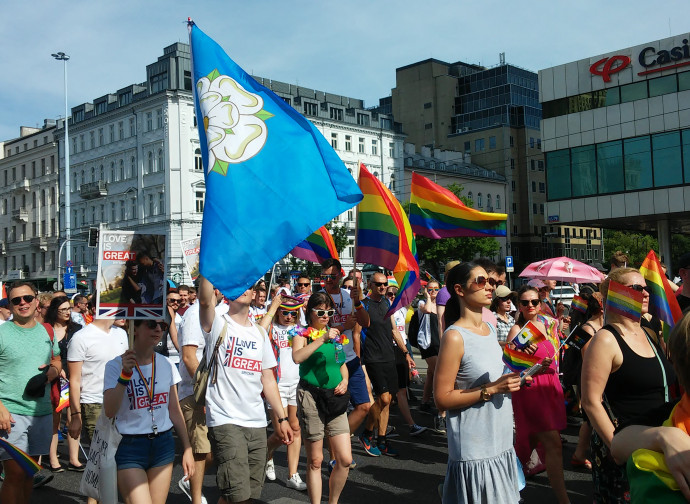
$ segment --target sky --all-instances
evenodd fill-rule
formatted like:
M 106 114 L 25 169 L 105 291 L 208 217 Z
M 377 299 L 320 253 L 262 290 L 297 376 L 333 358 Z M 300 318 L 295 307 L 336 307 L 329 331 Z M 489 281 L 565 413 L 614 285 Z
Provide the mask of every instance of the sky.
M 666 0 L 661 4 L 637 0 L 583 0 L 565 2 L 558 0 L 501 1 L 493 0 L 428 0 L 424 2 L 405 0 L 291 0 L 195 0 L 104 1 L 100 0 L 3 0 L 0 21 L 0 46 L 4 48 L 0 78 L 0 141 L 19 137 L 19 127 L 42 125 L 44 119 L 64 116 L 63 63 L 53 60 L 51 53 L 61 51 L 68 54 L 68 103 L 70 108 L 146 79 L 145 67 L 162 55 L 163 48 L 178 41 L 189 42 L 185 21 L 189 15 L 206 34 L 215 39 L 238 64 L 252 74 L 323 91 L 365 100 L 366 106 L 374 106 L 395 87 L 395 68 L 429 58 L 476 63 L 489 67 L 499 64 L 499 53 L 505 52 L 507 62 L 533 71 L 688 32 L 687 0 Z

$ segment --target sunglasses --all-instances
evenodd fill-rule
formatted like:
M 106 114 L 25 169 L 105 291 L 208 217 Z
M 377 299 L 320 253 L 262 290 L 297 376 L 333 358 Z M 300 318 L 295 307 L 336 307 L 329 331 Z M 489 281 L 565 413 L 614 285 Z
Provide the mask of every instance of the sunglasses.
M 634 284 L 627 286 L 627 287 L 632 289 L 638 292 L 649 291 L 649 289 L 647 286 L 643 286 L 638 284 Z
M 332 280 L 337 278 L 338 276 L 339 275 L 331 274 L 323 274 L 322 277 L 325 280 Z
M 388 282 L 371 282 L 377 287 L 388 286 Z
M 439 288 L 430 288 L 426 290 L 430 291 L 437 292 L 441 289 Z
M 342 286 L 343 289 L 348 290 L 348 291 L 352 289 L 353 286 L 349 285 L 346 285 Z
M 27 303 L 31 303 L 35 298 L 35 296 L 33 295 L 25 295 L 23 296 L 19 296 L 15 297 L 10 300 L 13 305 L 17 306 L 21 304 L 22 300 Z
M 181 301 L 181 299 L 168 299 L 168 302 L 173 303 L 180 303 Z
M 281 313 L 283 317 L 294 317 L 298 314 L 297 313 L 296 311 L 282 310 L 281 309 Z
M 150 329 L 154 329 L 159 326 L 160 326 L 162 331 L 166 331 L 169 327 L 167 323 L 162 321 L 161 321 L 150 320 L 146 321 L 146 326 Z
M 476 284 L 479 288 L 485 288 L 485 287 L 488 282 L 490 286 L 494 287 L 497 285 L 497 281 L 495 279 L 491 278 L 487 278 L 483 276 L 478 276 L 472 283 Z
M 505 296 L 507 297 L 499 297 L 499 300 L 502 302 L 511 301 L 511 297 L 509 296 Z
M 69 313 L 71 310 L 71 308 L 59 308 L 57 311 L 57 312 L 62 313 Z
M 310 285 L 310 283 L 297 283 L 297 286 L 302 287 L 309 287 Z
M 532 299 L 530 300 L 520 300 L 520 304 L 524 307 L 528 307 L 530 304 L 535 307 L 539 305 L 540 304 L 540 300 L 536 299 Z
M 391 297 L 394 298 L 396 294 L 393 292 L 387 292 L 386 295 L 387 297 Z
M 335 314 L 335 310 L 333 309 L 324 310 L 322 309 L 317 309 L 313 308 L 312 310 L 316 315 L 318 317 L 323 317 L 328 316 L 326 317 L 331 317 Z

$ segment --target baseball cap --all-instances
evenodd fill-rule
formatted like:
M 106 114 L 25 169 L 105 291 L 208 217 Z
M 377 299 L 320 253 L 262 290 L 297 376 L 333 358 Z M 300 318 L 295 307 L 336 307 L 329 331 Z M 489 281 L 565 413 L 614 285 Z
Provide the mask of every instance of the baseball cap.
M 0 299 L 0 308 L 8 308 L 9 306 L 9 302 L 7 298 L 2 298 L 4 299 Z
M 526 284 L 528 285 L 535 288 L 540 289 L 546 287 L 546 285 L 542 280 L 538 279 L 532 279 Z
M 496 297 L 503 298 L 504 298 L 511 295 L 513 293 L 512 292 L 508 287 L 504 285 L 501 285 L 496 288 L 495 293 Z

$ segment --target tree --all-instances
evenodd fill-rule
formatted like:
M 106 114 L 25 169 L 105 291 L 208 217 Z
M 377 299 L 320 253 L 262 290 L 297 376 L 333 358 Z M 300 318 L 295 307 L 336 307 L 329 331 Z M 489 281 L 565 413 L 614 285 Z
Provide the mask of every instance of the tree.
M 333 237 L 336 249 L 340 255 L 342 252 L 349 244 L 348 228 L 344 225 L 337 225 L 336 221 L 332 221 L 325 225 Z
M 298 271 L 306 274 L 312 279 L 313 279 L 321 275 L 321 267 L 318 263 L 314 263 L 309 261 L 302 260 L 290 255 L 289 258 L 289 262 L 290 272 L 294 271 Z
M 628 255 L 631 262 L 629 266 L 638 268 L 651 249 L 658 252 L 659 248 L 657 239 L 651 235 L 647 234 L 624 231 L 604 229 L 603 233 L 604 243 L 604 265 L 608 268 L 608 262 L 612 255 L 617 251 L 621 251 Z
M 435 239 L 417 236 L 416 240 L 418 257 L 421 269 L 426 269 L 434 278 L 439 278 L 447 261 L 454 260 L 468 261 L 478 256 L 483 257 L 492 257 L 500 251 L 500 243 L 494 238 L 488 237 L 484 238 L 466 237 Z M 456 184 L 451 184 L 447 188 L 468 206 L 472 206 L 472 200 L 462 195 L 464 190 L 463 186 Z M 402 205 L 409 215 L 409 202 Z

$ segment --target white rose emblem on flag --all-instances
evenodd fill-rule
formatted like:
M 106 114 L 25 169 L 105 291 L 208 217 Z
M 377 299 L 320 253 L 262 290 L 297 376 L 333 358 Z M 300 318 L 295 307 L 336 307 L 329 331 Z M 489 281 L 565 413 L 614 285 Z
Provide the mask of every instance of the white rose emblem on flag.
M 243 162 L 257 155 L 266 143 L 267 137 L 267 129 L 265 121 L 274 115 L 262 109 L 264 104 L 261 96 L 247 91 L 234 79 L 226 75 L 221 75 L 216 69 L 207 76 L 197 80 L 197 92 L 208 144 L 208 171 L 215 171 L 226 176 L 229 165 Z

